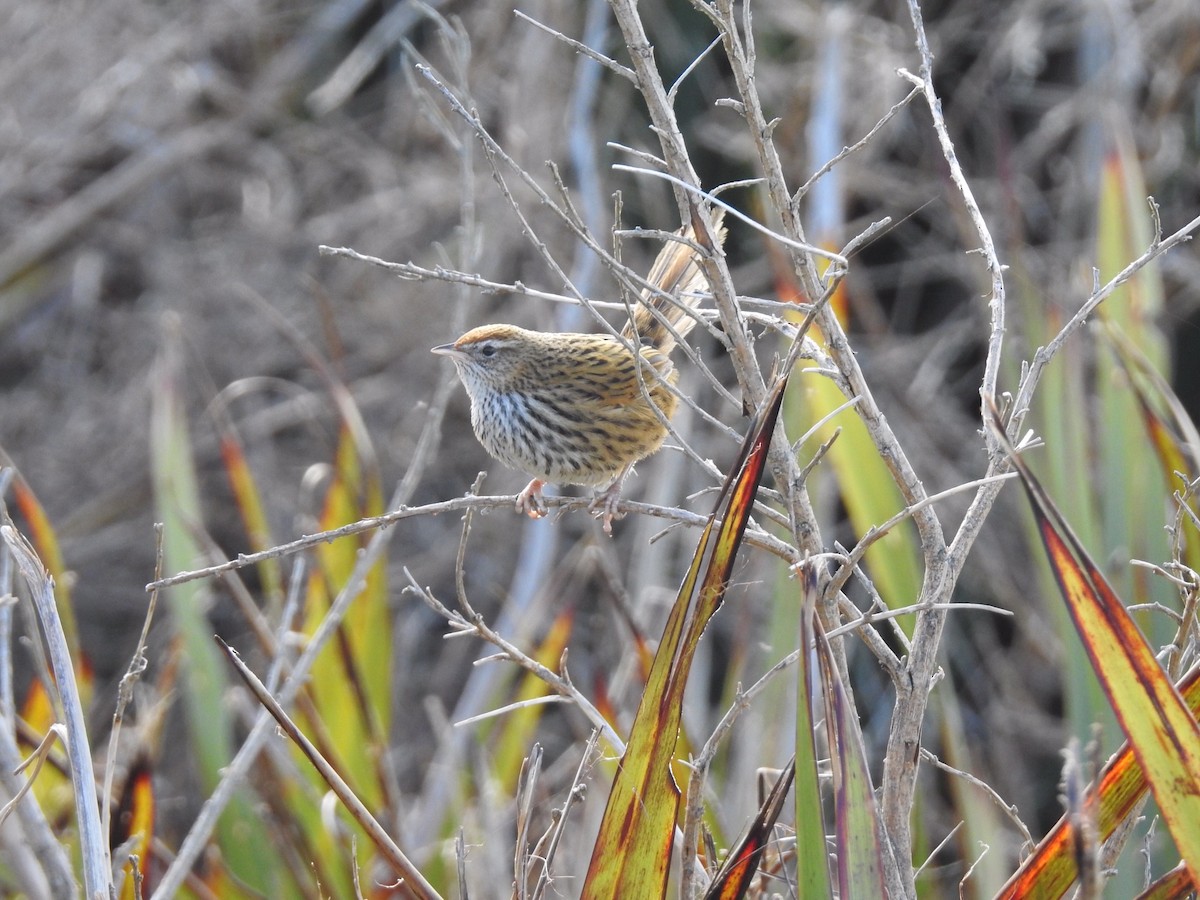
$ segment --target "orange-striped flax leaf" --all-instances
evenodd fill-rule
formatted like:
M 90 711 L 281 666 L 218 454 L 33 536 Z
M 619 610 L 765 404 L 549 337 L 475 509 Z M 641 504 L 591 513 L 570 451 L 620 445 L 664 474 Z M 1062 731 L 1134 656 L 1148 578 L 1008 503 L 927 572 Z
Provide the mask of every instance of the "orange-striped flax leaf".
M 653 898 L 665 896 L 680 792 L 670 769 L 679 736 L 683 695 L 694 654 L 704 628 L 721 603 L 740 541 L 751 513 L 787 379 L 780 379 L 722 490 L 717 510 L 728 500 L 723 520 L 714 512 L 704 530 L 692 562 L 669 615 L 607 803 L 582 892 L 582 900 L 606 900 L 617 897 Z M 709 562 L 701 581 L 705 560 Z
M 93 680 L 90 664 L 80 646 L 78 627 L 70 591 L 71 583 L 56 532 L 43 506 L 30 486 L 18 472 L 13 480 L 11 488 L 15 503 L 27 526 L 26 533 L 52 579 L 56 606 L 71 657 L 75 662 L 75 672 L 82 702 L 87 706 L 90 702 Z
M 1147 889 L 1137 896 L 1136 900 L 1187 900 L 1196 896 L 1196 887 L 1184 863 L 1180 864 L 1153 882 Z
M 1195 462 L 1188 457 L 1200 441 L 1185 409 L 1171 388 L 1139 351 L 1113 329 L 1106 331 L 1137 405 L 1147 434 L 1155 450 L 1164 476 L 1170 484 L 1176 473 L 1194 475 Z M 1186 431 L 1191 439 L 1191 448 L 1182 438 L 1180 431 Z
M 220 451 L 225 470 L 252 553 L 265 550 L 274 544 L 262 496 L 249 465 L 241 442 L 231 426 L 220 434 Z M 272 609 L 282 609 L 284 593 L 283 578 L 279 559 L 266 559 L 258 565 L 258 572 L 262 582 L 264 595 L 270 600 Z
M 743 900 L 758 869 L 763 855 L 770 840 L 775 823 L 781 812 L 795 772 L 794 756 L 776 782 L 745 835 L 728 854 L 705 894 L 705 900 Z
M 121 849 L 124 855 L 113 862 L 125 872 L 120 892 L 121 900 L 132 900 L 152 894 L 153 884 L 150 878 L 150 852 L 153 836 L 156 804 L 152 781 L 152 769 L 149 761 L 143 754 L 132 766 L 127 777 L 113 823 L 109 847 L 114 851 Z M 143 880 L 140 885 L 135 884 L 132 857 L 136 857 L 139 875 Z
M 1193 878 L 1200 885 L 1200 727 L 1122 603 L 1020 457 L 1014 454 L 1012 458 L 1022 476 L 1054 574 L 1095 672 L 1146 776 L 1163 818 Z
M 1131 341 L 1117 329 L 1109 327 L 1105 332 L 1116 353 L 1139 411 L 1146 434 L 1154 448 L 1166 485 L 1178 484 L 1177 472 L 1189 482 L 1196 476 L 1200 453 L 1200 436 L 1186 409 L 1170 385 Z M 1200 542 L 1192 517 L 1184 515 L 1180 525 L 1190 537 L 1181 540 L 1183 561 L 1194 570 L 1200 570 Z M 1195 510 L 1195 497 L 1184 493 L 1185 501 Z
M 372 808 L 383 806 L 387 783 L 377 769 L 389 725 L 391 656 L 391 626 L 383 560 L 371 568 L 361 593 L 346 613 L 334 644 L 327 648 L 314 663 L 311 691 L 323 724 L 309 723 L 310 729 L 322 729 L 336 737 L 336 763 L 338 770 Z M 334 476 L 327 490 L 320 519 L 321 530 L 331 530 L 382 511 L 373 467 L 361 462 L 367 451 L 356 443 L 356 431 L 344 423 L 340 427 Z M 364 537 L 350 535 L 321 546 L 316 554 L 320 564 L 309 580 L 304 629 L 309 635 L 318 628 L 339 591 L 347 584 L 357 564 Z
M 1009 880 L 997 896 L 997 900 L 1016 900 L 1023 897 L 1032 900 L 1056 900 L 1067 892 L 1077 877 L 1077 865 L 1072 851 L 1074 840 L 1068 818 L 1064 815 Z M 1101 770 L 1097 789 L 1098 810 L 1097 819 L 1098 839 L 1103 842 L 1110 837 L 1118 825 L 1137 809 L 1147 789 L 1145 775 L 1130 746 L 1126 742 Z M 1194 716 L 1200 716 L 1200 666 L 1196 666 L 1180 683 L 1179 690 Z

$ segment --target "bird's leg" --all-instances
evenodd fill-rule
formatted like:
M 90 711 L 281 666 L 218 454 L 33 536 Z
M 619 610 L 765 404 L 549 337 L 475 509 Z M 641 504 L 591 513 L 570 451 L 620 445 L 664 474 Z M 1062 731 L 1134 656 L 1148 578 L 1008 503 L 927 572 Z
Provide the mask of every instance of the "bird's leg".
M 624 514 L 619 512 L 618 506 L 623 483 L 626 478 L 633 470 L 634 464 L 630 463 L 624 467 L 616 478 L 603 493 L 597 495 L 588 508 L 595 517 L 602 519 L 604 532 L 611 536 L 612 532 L 612 521 L 616 518 L 622 518 Z
M 546 482 L 535 477 L 517 496 L 515 506 L 516 512 L 525 514 L 532 518 L 537 519 L 546 516 L 546 510 L 542 490 Z

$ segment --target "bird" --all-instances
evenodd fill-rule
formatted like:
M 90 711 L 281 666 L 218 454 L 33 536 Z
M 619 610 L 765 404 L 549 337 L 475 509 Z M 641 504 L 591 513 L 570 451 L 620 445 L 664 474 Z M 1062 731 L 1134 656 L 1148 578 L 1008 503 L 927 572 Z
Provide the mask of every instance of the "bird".
M 699 263 L 702 244 L 691 225 L 685 225 L 662 247 L 647 277 L 647 284 L 620 339 L 605 334 L 537 332 L 508 324 L 490 324 L 472 328 L 452 343 L 432 347 L 432 353 L 452 359 L 471 402 L 471 424 L 478 441 L 494 459 L 533 478 L 515 500 L 516 511 L 538 519 L 546 513 L 542 489 L 547 483 L 605 487 L 589 507 L 610 536 L 623 484 L 635 464 L 659 450 L 669 432 L 668 424 L 679 403 L 673 389 L 680 377 L 671 358 L 672 348 L 694 327 L 695 319 L 688 313 L 710 289 Z M 712 229 L 718 251 L 724 240 L 723 210 L 715 211 Z

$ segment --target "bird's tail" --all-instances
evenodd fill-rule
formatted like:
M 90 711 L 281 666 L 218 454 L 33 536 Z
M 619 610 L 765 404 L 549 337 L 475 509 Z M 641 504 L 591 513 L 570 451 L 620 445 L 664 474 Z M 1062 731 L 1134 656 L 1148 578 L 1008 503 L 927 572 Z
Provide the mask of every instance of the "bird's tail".
M 669 354 L 678 337 L 684 337 L 695 324 L 695 319 L 685 312 L 685 308 L 695 308 L 703 294 L 710 292 L 710 286 L 699 264 L 699 253 L 690 244 L 677 240 L 670 240 L 663 246 L 646 279 L 658 291 L 644 290 L 631 322 L 624 330 L 624 336 Z M 718 207 L 712 211 L 714 231 L 718 247 L 724 243 L 726 231 L 723 225 L 724 210 Z M 691 224 L 686 224 L 677 234 L 686 241 L 700 243 Z M 659 292 L 669 295 L 672 299 L 666 299 Z

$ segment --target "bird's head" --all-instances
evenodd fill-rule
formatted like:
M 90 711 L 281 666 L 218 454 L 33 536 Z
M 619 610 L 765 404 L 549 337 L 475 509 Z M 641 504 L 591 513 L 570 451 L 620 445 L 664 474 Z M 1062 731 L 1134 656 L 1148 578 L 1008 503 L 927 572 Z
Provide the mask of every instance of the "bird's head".
M 461 379 L 472 397 L 479 391 L 503 391 L 511 389 L 518 380 L 529 375 L 531 363 L 535 363 L 539 346 L 539 334 L 515 326 L 501 324 L 480 326 L 465 333 L 454 342 L 432 348 L 433 353 L 448 357 L 455 363 Z

